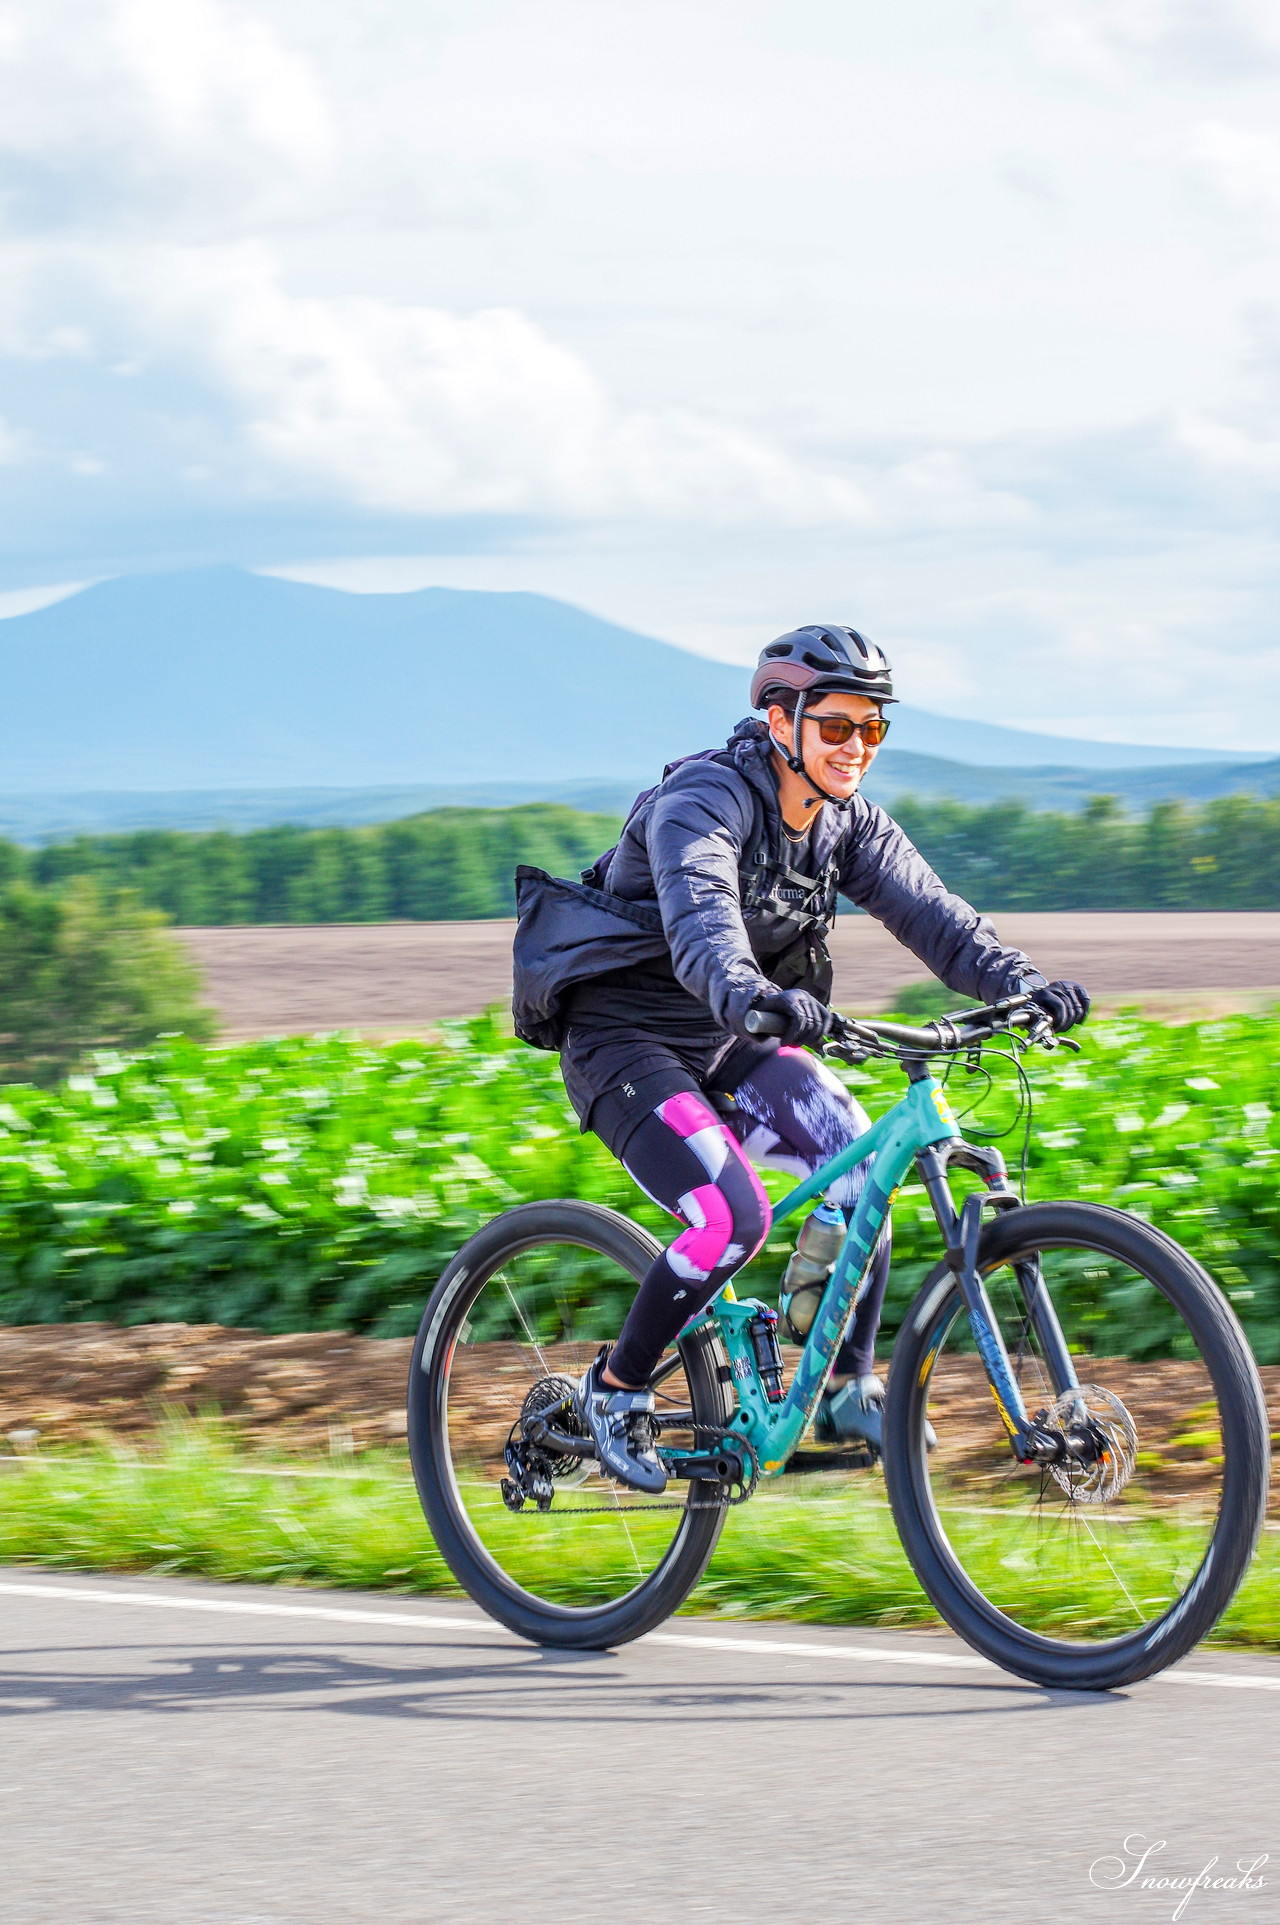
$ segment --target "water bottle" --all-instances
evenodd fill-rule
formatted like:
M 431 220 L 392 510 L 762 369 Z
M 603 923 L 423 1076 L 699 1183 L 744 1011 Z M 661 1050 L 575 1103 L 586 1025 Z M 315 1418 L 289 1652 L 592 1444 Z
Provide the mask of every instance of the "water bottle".
M 779 1308 L 788 1334 L 796 1343 L 803 1343 L 815 1320 L 825 1288 L 845 1238 L 846 1224 L 842 1211 L 823 1202 L 812 1212 L 803 1225 L 783 1279 Z

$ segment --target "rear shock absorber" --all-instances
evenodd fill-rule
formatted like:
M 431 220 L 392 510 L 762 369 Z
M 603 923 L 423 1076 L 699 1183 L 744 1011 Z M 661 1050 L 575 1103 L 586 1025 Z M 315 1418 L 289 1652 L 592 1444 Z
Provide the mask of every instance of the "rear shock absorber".
M 778 1315 L 773 1309 L 760 1302 L 748 1327 L 758 1371 L 769 1403 L 780 1403 L 783 1398 L 783 1361 L 777 1335 Z

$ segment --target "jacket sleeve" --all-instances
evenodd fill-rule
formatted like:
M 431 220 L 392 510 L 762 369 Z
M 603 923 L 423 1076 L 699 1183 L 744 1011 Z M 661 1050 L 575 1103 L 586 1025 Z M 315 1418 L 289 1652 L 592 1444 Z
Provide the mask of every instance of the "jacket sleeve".
M 721 1026 L 734 1029 L 757 996 L 770 987 L 752 953 L 741 910 L 739 864 L 755 813 L 743 780 L 730 770 L 704 763 L 664 785 L 655 800 L 647 827 L 647 854 L 676 977 L 685 989 L 706 1003 Z
M 988 1003 L 1046 981 L 1022 951 L 1002 945 L 991 922 L 949 891 L 898 825 L 880 807 L 864 803 L 865 813 L 849 841 L 839 877 L 840 892 L 880 922 L 951 990 Z

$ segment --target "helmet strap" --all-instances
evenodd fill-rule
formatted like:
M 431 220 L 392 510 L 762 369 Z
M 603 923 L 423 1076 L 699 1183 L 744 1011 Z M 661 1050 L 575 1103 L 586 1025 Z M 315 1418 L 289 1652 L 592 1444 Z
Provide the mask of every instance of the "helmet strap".
M 825 802 L 844 812 L 851 807 L 853 797 L 842 798 L 831 795 L 816 783 L 804 765 L 802 750 L 802 730 L 807 700 L 807 690 L 800 690 L 793 720 L 793 749 L 789 752 L 770 734 L 770 739 L 778 750 L 790 770 L 801 777 L 814 792 L 813 798 L 806 800 L 804 806 L 811 809 L 819 802 Z

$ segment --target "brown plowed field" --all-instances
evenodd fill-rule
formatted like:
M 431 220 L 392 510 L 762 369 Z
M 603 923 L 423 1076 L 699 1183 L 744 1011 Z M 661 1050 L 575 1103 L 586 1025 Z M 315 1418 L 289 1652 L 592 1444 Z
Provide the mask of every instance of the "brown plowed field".
M 399 1443 L 405 1436 L 405 1388 L 412 1340 L 379 1340 L 335 1332 L 275 1336 L 215 1326 L 71 1324 L 0 1329 L 0 1448 L 21 1451 L 115 1435 L 141 1441 L 171 1412 L 222 1412 L 242 1438 L 258 1449 L 313 1453 Z M 1143 1500 L 1193 1501 L 1213 1487 L 1217 1442 L 1210 1385 L 1198 1363 L 1091 1358 L 1085 1375 L 1118 1393 L 1134 1413 L 1144 1454 Z M 502 1474 L 501 1449 L 524 1395 L 539 1372 L 528 1351 L 516 1343 L 494 1342 L 455 1352 L 451 1404 L 458 1421 L 454 1445 L 471 1449 L 495 1476 Z M 981 1371 L 973 1359 L 949 1358 L 934 1383 L 931 1409 L 942 1436 L 941 1461 L 957 1483 L 975 1491 L 1008 1475 L 1009 1460 Z M 590 1344 L 548 1346 L 550 1369 L 577 1378 L 597 1348 Z M 1280 1424 L 1280 1366 L 1262 1370 L 1274 1427 Z M 787 1348 L 788 1379 L 799 1353 Z M 682 1403 L 682 1379 L 667 1388 Z
M 191 929 L 181 932 L 205 971 L 208 995 L 230 1038 L 340 1028 L 392 1034 L 413 1034 L 446 1017 L 470 1014 L 510 998 L 512 922 L 291 926 Z M 1280 998 L 1280 913 L 1036 914 L 1001 916 L 997 924 L 1003 939 L 1024 949 L 1048 975 L 1084 980 L 1103 1008 L 1132 1003 L 1174 1017 L 1260 1006 Z M 863 916 L 845 916 L 833 931 L 837 1004 L 869 1012 L 888 1007 L 897 988 L 928 975 L 920 963 L 878 924 Z

